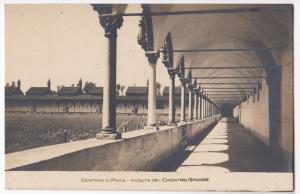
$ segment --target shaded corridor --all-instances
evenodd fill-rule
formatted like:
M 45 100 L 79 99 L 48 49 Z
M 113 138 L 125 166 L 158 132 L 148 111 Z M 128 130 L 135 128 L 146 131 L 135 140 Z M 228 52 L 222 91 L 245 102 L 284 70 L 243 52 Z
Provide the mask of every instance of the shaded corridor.
M 282 172 L 287 171 L 284 164 L 284 160 L 269 150 L 267 146 L 260 141 L 247 130 L 242 127 L 238 122 L 238 121 L 232 118 L 223 118 L 219 123 L 212 128 L 205 131 L 198 137 L 186 148 L 177 153 L 158 167 L 157 171 L 170 171 L 185 172 L 198 171 L 211 173 L 214 172 Z

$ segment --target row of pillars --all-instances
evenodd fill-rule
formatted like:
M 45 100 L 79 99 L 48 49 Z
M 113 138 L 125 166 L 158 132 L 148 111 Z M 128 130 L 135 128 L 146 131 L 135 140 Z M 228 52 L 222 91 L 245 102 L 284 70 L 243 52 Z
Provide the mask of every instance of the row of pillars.
M 123 22 L 122 16 L 118 15 L 109 15 L 101 16 L 103 13 L 103 7 L 94 5 L 94 10 L 98 12 L 101 26 L 104 28 L 108 53 L 104 66 L 103 75 L 103 104 L 102 127 L 101 133 L 97 134 L 97 139 L 117 139 L 121 138 L 121 134 L 117 133 L 116 128 L 116 64 L 117 42 L 117 29 L 121 27 Z M 181 101 L 181 121 L 183 122 L 206 118 L 219 113 L 220 112 L 217 106 L 209 100 L 204 98 L 196 89 L 189 84 L 189 108 L 188 119 L 186 119 L 185 106 L 185 96 L 186 84 L 182 82 Z M 156 68 L 157 60 L 159 57 L 159 52 L 150 51 L 146 51 L 146 56 L 148 59 L 149 64 L 148 69 L 148 78 L 149 82 L 148 87 L 148 103 L 147 128 L 151 128 L 156 127 L 157 123 L 156 114 Z M 175 71 L 169 71 L 170 78 L 169 105 L 169 125 L 176 125 L 175 116 L 175 107 L 174 103 L 175 89 Z
M 213 115 L 220 114 L 220 109 L 218 106 L 205 96 L 201 94 L 201 92 L 196 88 L 194 84 L 186 83 L 186 81 L 181 81 L 181 111 L 180 122 L 184 122 L 189 121 L 198 120 L 213 116 Z M 151 128 L 152 126 L 156 126 L 156 87 L 155 89 L 156 83 L 156 62 L 159 56 L 155 52 L 155 60 L 149 60 L 149 52 L 145 55 L 148 56 L 149 64 L 150 67 L 148 72 L 149 74 L 149 80 L 148 103 L 148 111 L 147 128 Z M 171 68 L 168 69 L 169 79 L 169 118 L 168 125 L 176 125 L 175 110 L 175 80 L 176 70 Z M 188 107 L 188 118 L 186 118 L 186 92 L 187 88 L 189 90 Z
M 182 83 L 181 88 L 181 113 L 180 122 L 184 122 L 188 121 L 199 120 L 210 117 L 215 115 L 220 114 L 220 108 L 205 96 L 201 94 L 199 90 L 194 88 L 193 85 L 189 84 Z M 187 88 L 189 90 L 188 101 L 188 118 L 186 118 L 186 114 L 185 112 L 186 108 L 185 101 L 186 103 L 185 96 L 186 98 L 185 92 Z M 175 115 L 175 112 L 169 112 L 169 114 Z M 174 102 L 173 104 L 169 103 L 169 106 L 174 106 Z M 185 86 L 188 85 L 188 87 Z

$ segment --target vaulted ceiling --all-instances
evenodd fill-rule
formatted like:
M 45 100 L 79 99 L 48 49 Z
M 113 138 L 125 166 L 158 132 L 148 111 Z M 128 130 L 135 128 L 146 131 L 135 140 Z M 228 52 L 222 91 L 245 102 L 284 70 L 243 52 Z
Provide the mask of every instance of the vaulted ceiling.
M 293 14 L 292 7 L 287 5 L 206 5 L 200 4 L 192 5 L 188 4 L 182 5 L 177 4 L 175 5 L 150 5 L 152 13 L 166 12 L 199 11 L 199 14 L 167 15 L 153 15 L 152 19 L 154 35 L 154 48 L 158 50 L 166 36 L 170 31 L 173 42 L 173 49 L 184 50 L 211 49 L 215 52 L 174 52 L 174 58 L 175 66 L 179 61 L 180 57 L 184 54 L 186 67 L 226 67 L 230 66 L 239 67 L 253 67 L 257 66 L 270 67 L 281 65 L 277 57 L 281 50 L 290 50 L 292 53 L 293 39 Z M 193 69 L 191 74 L 195 77 L 204 77 L 197 81 L 201 83 L 206 82 L 228 82 L 232 83 L 241 82 L 256 82 L 260 78 L 248 78 L 251 77 L 269 76 L 270 72 L 266 72 L 263 68 L 234 68 L 229 69 Z M 206 77 L 246 77 L 243 79 L 203 79 Z M 254 49 L 246 51 L 216 51 L 219 49 Z M 244 8 L 260 8 L 260 11 L 249 12 Z M 230 85 L 234 87 L 253 87 L 253 85 Z M 221 86 L 212 84 L 208 87 L 219 87 Z M 212 12 L 204 12 L 207 10 L 212 10 Z M 241 10 L 236 12 L 229 10 Z M 262 48 L 268 48 L 261 52 Z
M 208 67 L 254 67 L 252 68 L 198 69 L 192 69 L 192 77 L 200 77 L 197 82 L 227 82 L 231 83 L 242 82 L 256 82 L 264 77 L 271 77 L 273 72 L 270 68 L 282 65 L 280 62 L 280 52 L 292 52 L 293 48 L 293 8 L 291 5 L 269 4 L 270 5 L 258 4 L 249 5 L 245 4 L 175 4 L 149 4 L 152 15 L 152 19 L 154 44 L 154 50 L 160 50 L 168 33 L 171 33 L 174 52 L 174 65 L 177 65 L 182 55 L 185 57 L 185 65 L 187 68 Z M 237 78 L 216 78 L 219 77 L 244 77 L 243 79 Z M 185 11 L 189 12 L 194 11 L 196 13 L 188 14 L 181 14 Z M 243 85 L 243 87 L 253 87 L 253 85 Z M 233 87 L 240 88 L 240 85 L 232 85 Z M 212 84 L 210 87 L 221 87 Z M 180 52 L 187 49 L 190 52 Z M 196 50 L 203 52 L 191 52 Z M 229 52 L 228 49 L 234 49 Z M 211 50 L 205 52 L 203 50 Z

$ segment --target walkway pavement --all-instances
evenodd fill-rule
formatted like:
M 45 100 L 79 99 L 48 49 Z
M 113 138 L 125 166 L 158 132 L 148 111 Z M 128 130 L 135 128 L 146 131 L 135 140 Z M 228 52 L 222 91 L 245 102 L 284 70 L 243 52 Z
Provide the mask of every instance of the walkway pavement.
M 220 122 L 211 129 L 209 129 L 193 141 L 186 149 L 179 152 L 164 164 L 159 167 L 159 171 L 193 172 L 197 171 L 210 173 L 219 172 L 281 172 L 285 171 L 283 165 L 283 160 L 271 153 L 267 146 L 260 141 L 247 130 L 242 127 L 238 122 L 232 119 L 223 118 Z

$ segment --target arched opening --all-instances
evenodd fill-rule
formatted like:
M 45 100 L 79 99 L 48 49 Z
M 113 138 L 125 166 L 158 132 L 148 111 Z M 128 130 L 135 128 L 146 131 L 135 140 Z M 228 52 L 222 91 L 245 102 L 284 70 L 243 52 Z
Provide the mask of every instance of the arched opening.
M 225 103 L 227 104 L 224 104 L 221 108 L 221 113 L 223 117 L 233 117 L 233 110 L 234 106 L 231 104 Z

